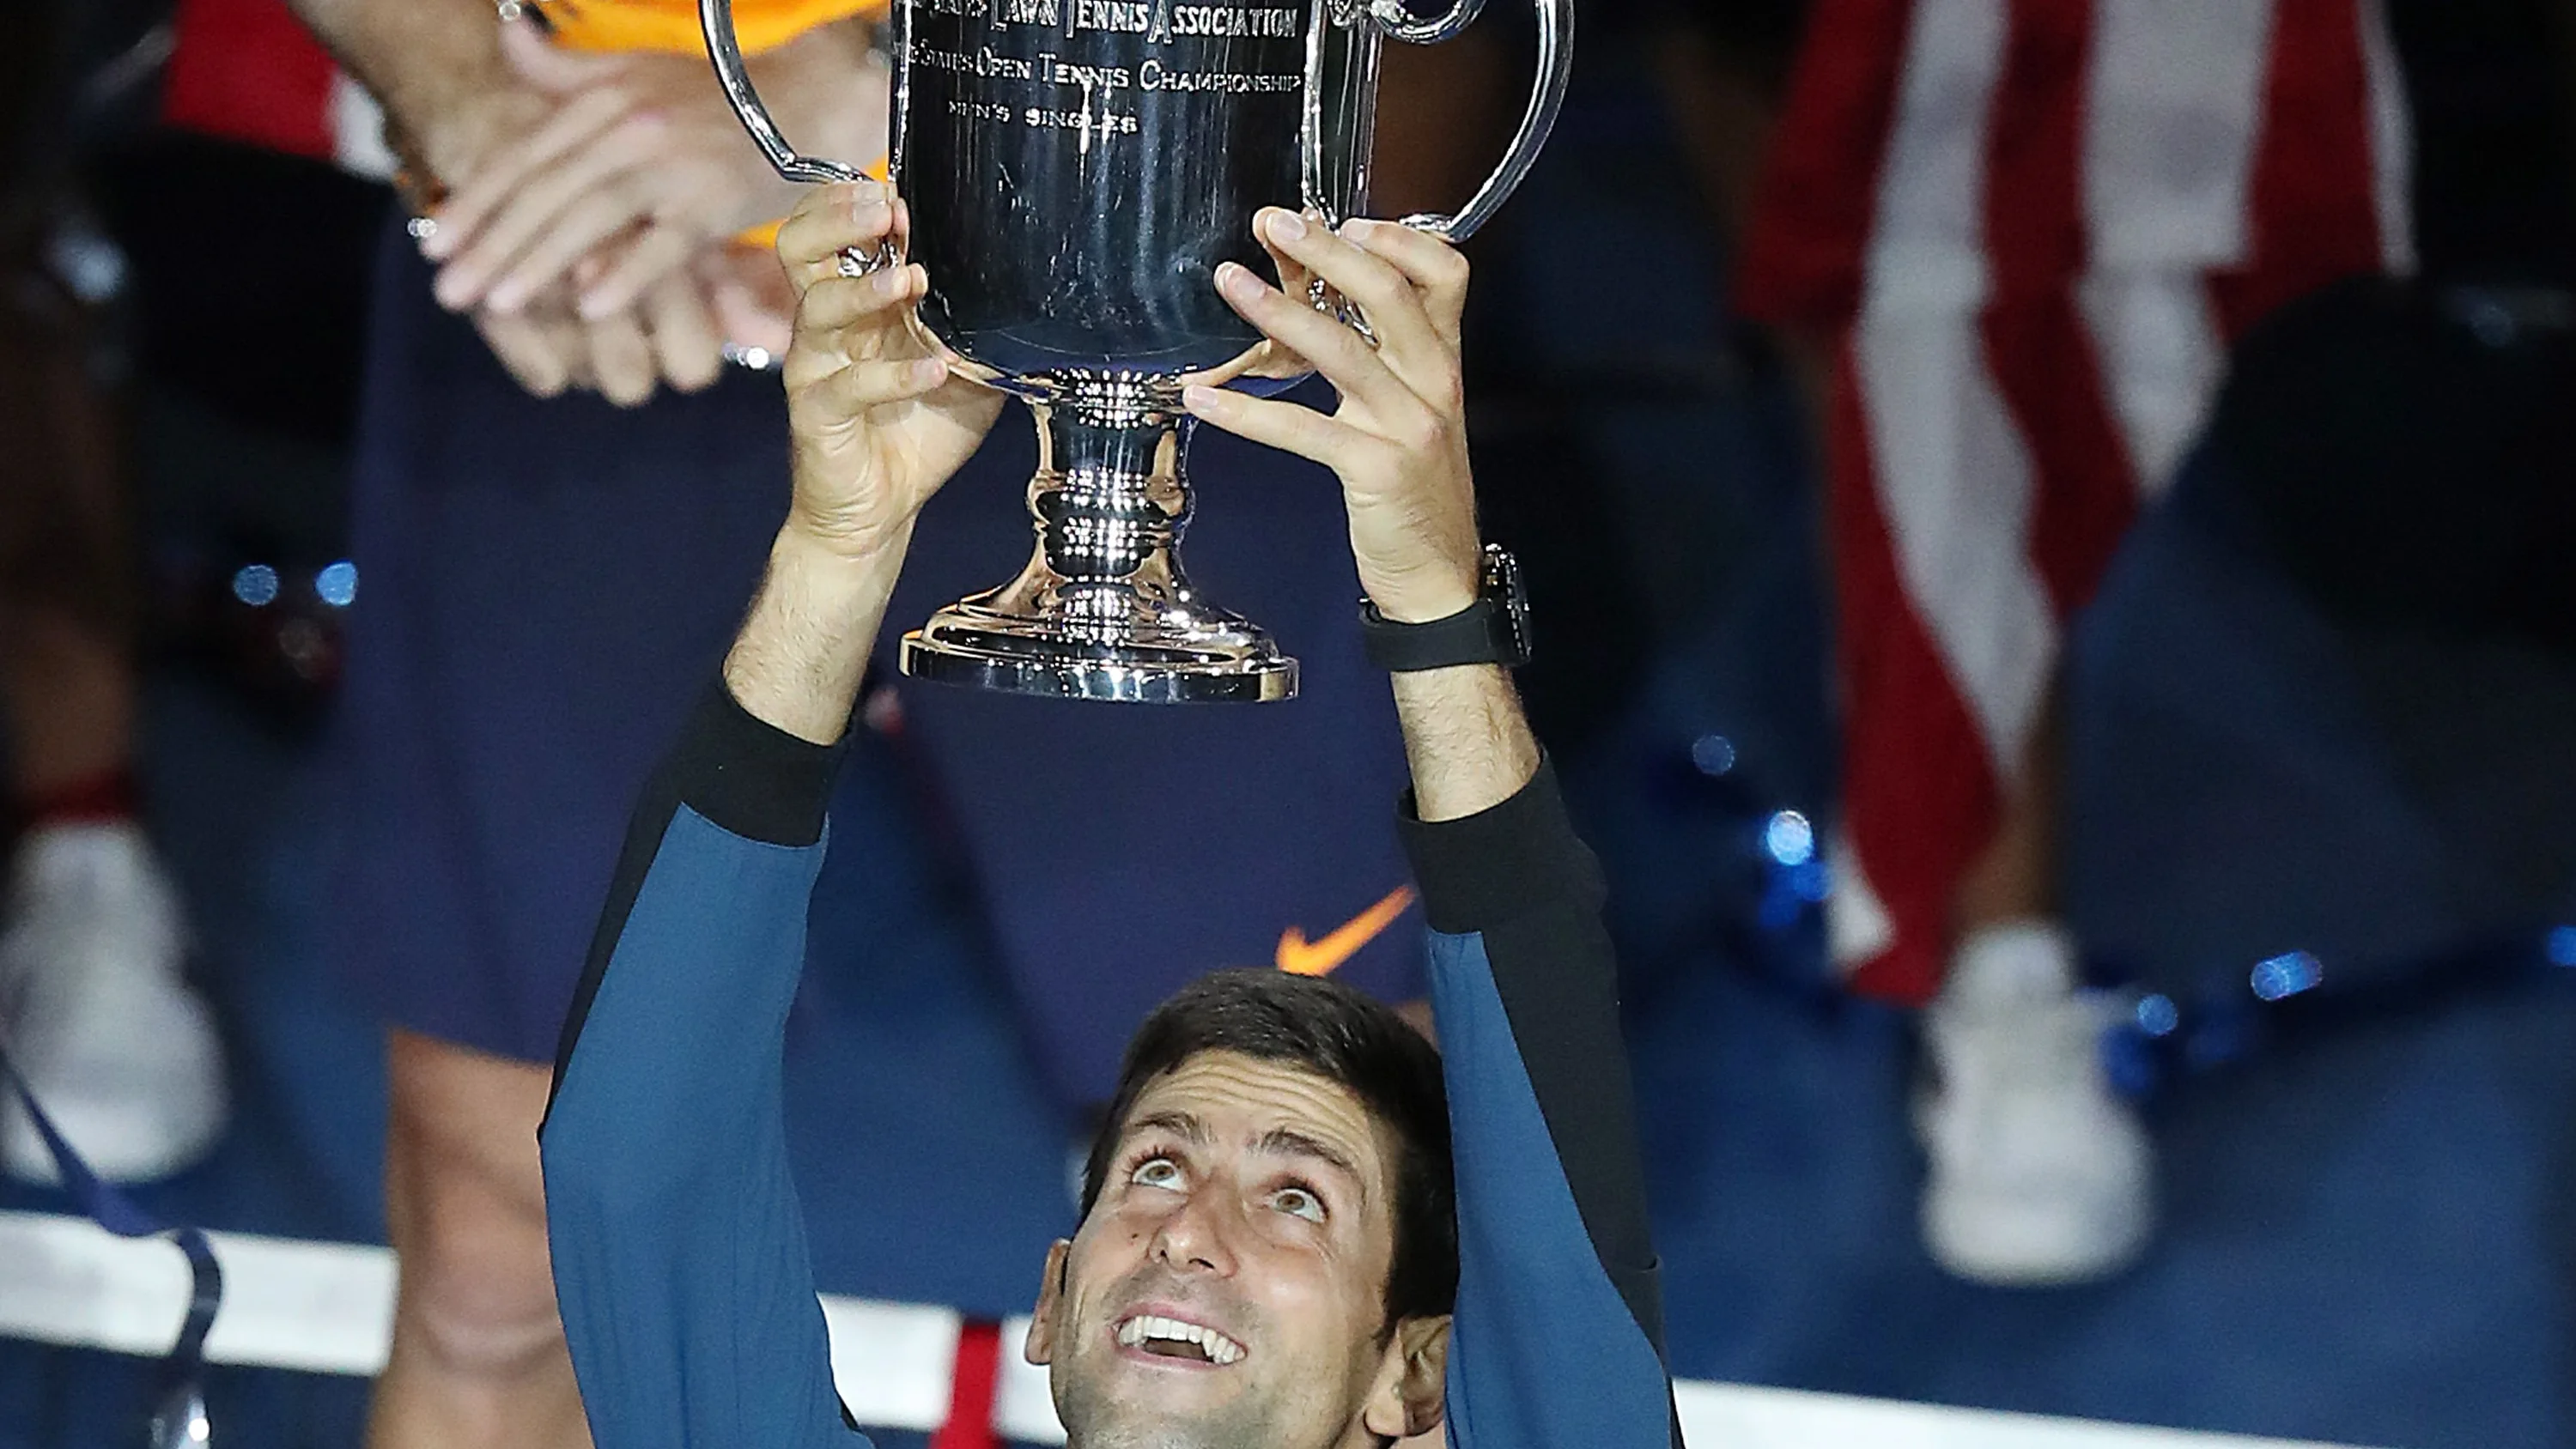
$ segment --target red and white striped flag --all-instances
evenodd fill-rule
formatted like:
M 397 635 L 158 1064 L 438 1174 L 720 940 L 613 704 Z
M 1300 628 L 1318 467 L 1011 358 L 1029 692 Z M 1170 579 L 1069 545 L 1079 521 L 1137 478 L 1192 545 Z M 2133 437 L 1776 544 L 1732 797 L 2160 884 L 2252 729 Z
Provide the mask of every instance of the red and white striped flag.
M 342 70 L 280 0 L 180 0 L 175 19 L 175 42 L 164 89 L 163 116 L 173 126 L 278 151 L 333 162 L 357 174 L 381 179 L 392 175 L 396 163 L 385 142 L 383 117 L 372 97 Z
M 1835 365 L 1825 450 L 1845 737 L 1843 821 L 1833 843 L 1832 943 L 1858 991 L 1918 1003 L 1938 989 L 1958 876 L 1990 838 L 2043 706 L 2068 616 L 2088 600 L 2141 501 L 2161 489 L 2199 429 L 2233 340 L 2272 307 L 2336 278 L 2411 266 L 2407 202 L 2410 144 L 2403 92 L 2377 0 L 1816 0 L 1738 283 L 1747 314 L 1831 340 Z

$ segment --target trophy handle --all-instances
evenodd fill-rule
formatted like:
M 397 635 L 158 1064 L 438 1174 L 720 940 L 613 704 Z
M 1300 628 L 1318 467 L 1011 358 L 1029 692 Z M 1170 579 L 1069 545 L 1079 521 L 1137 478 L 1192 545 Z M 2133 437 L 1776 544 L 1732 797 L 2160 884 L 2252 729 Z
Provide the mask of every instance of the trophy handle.
M 815 185 L 866 179 L 864 170 L 839 161 L 802 155 L 788 142 L 758 96 L 734 30 L 731 0 L 699 0 L 698 11 L 709 52 L 725 96 L 750 135 L 776 170 L 788 180 Z
M 1573 0 L 1534 0 L 1538 42 L 1535 84 L 1517 132 L 1499 165 L 1461 210 L 1453 214 L 1421 213 L 1403 218 L 1403 224 L 1425 230 L 1454 243 L 1464 241 L 1494 216 L 1531 169 L 1559 114 L 1571 77 Z M 1403 0 L 1372 0 L 1368 14 L 1373 25 L 1385 34 L 1407 43 L 1434 43 L 1455 37 L 1476 18 L 1484 0 L 1455 0 L 1448 12 L 1428 20 L 1415 20 Z M 725 0 L 703 0 L 711 6 Z

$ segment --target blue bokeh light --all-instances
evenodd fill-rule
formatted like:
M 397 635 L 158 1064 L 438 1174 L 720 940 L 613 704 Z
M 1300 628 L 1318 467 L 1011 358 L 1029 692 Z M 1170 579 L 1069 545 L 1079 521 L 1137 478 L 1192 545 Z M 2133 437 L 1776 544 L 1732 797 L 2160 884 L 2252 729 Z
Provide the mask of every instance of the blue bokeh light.
M 2161 1038 L 2172 1034 L 2180 1026 L 2180 1013 L 2175 1001 L 2160 993 L 2145 995 L 2137 1002 L 2135 1014 L 2138 1027 L 2149 1036 Z
M 331 563 L 318 572 L 313 583 L 316 593 L 323 603 L 334 607 L 346 607 L 354 601 L 358 586 L 358 570 L 353 563 L 344 560 Z
M 1800 812 L 1786 810 L 1775 813 L 1767 822 L 1764 833 L 1764 845 L 1767 852 L 1782 866 L 1793 867 L 1804 865 L 1814 857 L 1814 833 L 1810 823 Z
M 1694 765 L 1701 773 L 1711 776 L 1723 776 L 1730 772 L 1736 763 L 1737 753 L 1731 741 L 1721 734 L 1712 732 L 1703 734 L 1694 740 L 1690 748 L 1690 756 Z
M 2545 955 L 2552 965 L 2564 967 L 2576 967 L 2576 926 L 2560 926 L 2549 933 L 2545 942 Z
M 1822 903 L 1830 893 L 1830 877 L 1823 861 L 1812 858 L 1801 864 L 1788 869 L 1786 873 L 1790 888 L 1797 897 L 1809 903 Z
M 2266 1001 L 2276 1001 L 2315 988 L 2322 980 L 2322 964 L 2314 955 L 2305 951 L 2293 951 L 2264 961 L 2255 967 L 2251 979 L 2252 990 L 2257 997 Z
M 250 564 L 239 569 L 233 577 L 230 590 L 240 602 L 253 607 L 264 607 L 274 602 L 280 593 L 280 579 L 276 570 L 267 564 Z

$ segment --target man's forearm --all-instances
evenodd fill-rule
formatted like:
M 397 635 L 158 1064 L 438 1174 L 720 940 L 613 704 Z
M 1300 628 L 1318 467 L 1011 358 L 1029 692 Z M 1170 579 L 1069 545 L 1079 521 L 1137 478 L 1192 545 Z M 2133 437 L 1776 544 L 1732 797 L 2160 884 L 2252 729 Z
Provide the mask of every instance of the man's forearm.
M 462 135 L 454 122 L 470 111 L 469 100 L 511 83 L 500 51 L 496 14 L 489 0 L 289 0 L 293 9 L 347 70 L 380 102 L 421 151 L 416 158 L 444 178 L 460 170 L 483 140 Z
M 879 554 L 856 558 L 815 541 L 792 526 L 782 530 L 773 546 L 767 574 L 723 667 L 727 688 L 747 713 L 781 730 L 819 745 L 836 742 L 847 726 L 901 563 L 909 533 Z
M 1416 813 L 1424 823 L 1456 819 L 1484 811 L 1516 794 L 1536 773 L 1541 755 L 1508 674 L 1496 665 L 1473 665 L 1395 674 L 1392 682 L 1414 788 Z
M 534 96 L 518 107 L 492 104 L 498 97 L 526 89 L 502 53 L 499 21 L 488 0 L 289 0 L 294 9 L 339 61 L 384 107 L 405 145 L 406 160 L 421 164 L 440 181 L 456 185 L 513 125 L 531 123 L 544 107 Z M 787 131 L 807 152 L 866 164 L 884 153 L 887 70 L 873 48 L 874 26 L 857 16 L 819 26 L 751 59 L 753 75 Z M 699 58 L 709 98 L 721 94 L 712 69 Z

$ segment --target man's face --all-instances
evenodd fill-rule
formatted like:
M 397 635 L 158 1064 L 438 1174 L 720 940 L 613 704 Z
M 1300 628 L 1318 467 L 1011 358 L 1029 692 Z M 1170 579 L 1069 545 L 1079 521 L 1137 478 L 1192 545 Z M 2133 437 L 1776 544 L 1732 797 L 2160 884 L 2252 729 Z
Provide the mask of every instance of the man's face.
M 1345 1087 L 1296 1067 L 1221 1051 L 1191 1057 L 1144 1089 L 1125 1123 L 1096 1202 L 1074 1239 L 1051 1257 L 1028 1347 L 1031 1361 L 1049 1365 L 1057 1409 L 1078 1449 L 1321 1449 L 1403 1432 L 1406 1403 L 1438 1385 L 1436 1325 L 1415 1321 L 1388 1341 L 1381 1336 L 1393 1249 L 1393 1137 Z

